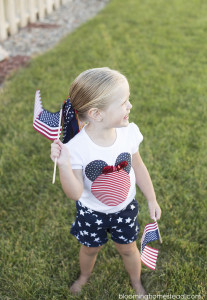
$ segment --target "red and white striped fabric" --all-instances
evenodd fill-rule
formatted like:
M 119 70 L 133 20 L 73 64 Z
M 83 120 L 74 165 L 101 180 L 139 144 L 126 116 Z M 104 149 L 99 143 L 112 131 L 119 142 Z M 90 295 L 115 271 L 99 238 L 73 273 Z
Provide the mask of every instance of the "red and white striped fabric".
M 60 128 L 60 132 L 58 136 L 58 134 L 60 111 L 56 112 L 57 113 L 52 113 L 44 109 L 43 110 L 41 99 L 40 92 L 41 91 L 37 90 L 35 96 L 34 112 L 33 121 L 33 128 L 47 138 L 51 140 L 53 140 L 58 139 L 61 133 L 62 125 Z
M 145 265 L 153 270 L 155 270 L 156 266 L 156 263 L 158 254 L 158 250 L 153 248 L 146 245 L 143 252 L 142 252 L 141 256 L 141 260 Z
M 116 171 L 111 173 L 103 174 L 100 175 L 96 178 L 91 187 L 91 190 L 94 196 L 101 202 L 109 206 L 116 206 L 125 201 L 128 195 L 130 187 L 130 179 L 129 175 L 126 171 L 122 170 L 118 171 Z

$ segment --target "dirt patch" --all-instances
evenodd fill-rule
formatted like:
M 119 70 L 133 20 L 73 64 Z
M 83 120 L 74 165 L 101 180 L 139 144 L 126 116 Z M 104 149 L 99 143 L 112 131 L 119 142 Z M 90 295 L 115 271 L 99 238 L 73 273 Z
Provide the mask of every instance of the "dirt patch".
M 6 78 L 8 78 L 10 74 L 17 70 L 21 67 L 22 67 L 26 66 L 29 62 L 30 61 L 30 57 L 29 56 L 25 56 L 17 55 L 18 56 L 11 57 L 0 62 L 0 84 L 2 84 Z
M 61 26 L 57 24 L 43 23 L 30 23 L 25 27 L 28 28 L 38 28 L 47 29 L 51 29 L 60 27 Z

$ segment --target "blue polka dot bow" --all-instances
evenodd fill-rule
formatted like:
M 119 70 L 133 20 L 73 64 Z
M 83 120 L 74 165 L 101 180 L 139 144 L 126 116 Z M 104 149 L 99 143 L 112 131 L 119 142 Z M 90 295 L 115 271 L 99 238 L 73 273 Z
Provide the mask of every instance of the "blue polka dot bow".
M 63 143 L 66 143 L 76 135 L 79 131 L 79 126 L 77 118 L 76 111 L 74 110 L 70 101 L 70 98 L 68 98 L 65 102 L 63 108 Z

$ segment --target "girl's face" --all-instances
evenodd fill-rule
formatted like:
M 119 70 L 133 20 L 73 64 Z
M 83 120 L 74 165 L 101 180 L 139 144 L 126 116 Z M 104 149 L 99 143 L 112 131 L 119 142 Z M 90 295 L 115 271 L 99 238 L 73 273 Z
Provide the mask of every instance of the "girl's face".
M 129 101 L 129 95 L 130 95 L 128 82 L 126 80 L 115 89 L 112 94 L 111 99 L 111 103 L 103 112 L 103 124 L 104 124 L 106 128 L 115 128 L 124 127 L 128 126 L 129 122 L 129 116 L 130 110 L 132 107 L 131 103 Z

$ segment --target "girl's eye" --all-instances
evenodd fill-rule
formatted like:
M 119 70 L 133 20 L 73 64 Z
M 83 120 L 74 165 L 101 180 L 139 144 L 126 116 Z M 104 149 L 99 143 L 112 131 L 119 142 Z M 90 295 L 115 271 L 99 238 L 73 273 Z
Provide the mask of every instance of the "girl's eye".
M 126 104 L 129 100 L 128 98 L 125 102 L 124 100 L 124 103 L 122 105 Z

